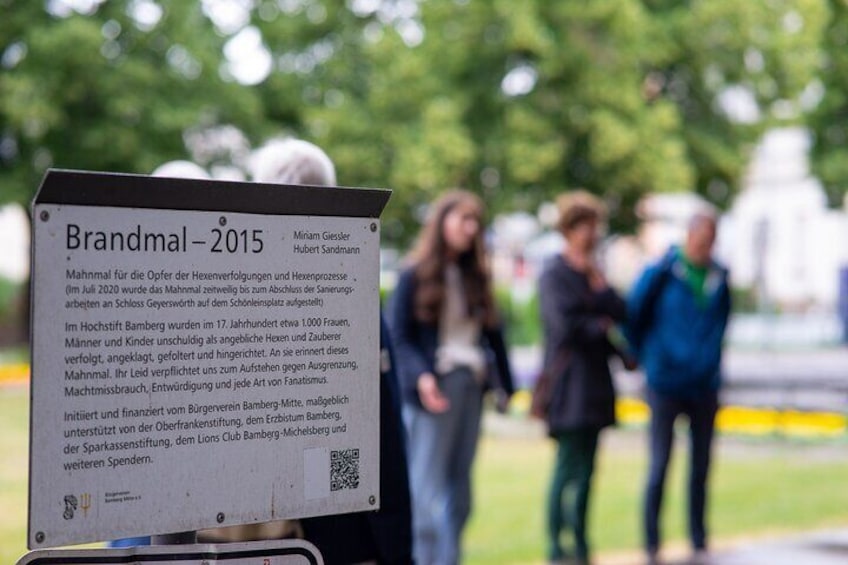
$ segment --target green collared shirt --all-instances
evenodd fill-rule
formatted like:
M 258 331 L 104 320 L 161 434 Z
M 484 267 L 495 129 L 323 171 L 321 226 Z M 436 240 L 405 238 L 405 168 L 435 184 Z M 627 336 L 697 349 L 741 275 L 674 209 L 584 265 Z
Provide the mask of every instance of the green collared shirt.
M 681 249 L 680 257 L 684 267 L 685 279 L 695 297 L 697 304 L 702 308 L 706 303 L 705 283 L 709 270 L 709 266 L 704 266 L 694 265 Z

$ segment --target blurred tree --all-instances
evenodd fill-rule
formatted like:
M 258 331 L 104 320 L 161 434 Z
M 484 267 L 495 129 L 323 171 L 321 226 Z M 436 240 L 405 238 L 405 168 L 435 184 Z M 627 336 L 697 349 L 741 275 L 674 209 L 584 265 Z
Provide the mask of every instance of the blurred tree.
M 661 34 L 654 45 L 659 49 L 645 78 L 645 95 L 670 100 L 678 109 L 689 160 L 696 174 L 693 189 L 717 204 L 726 207 L 738 188 L 751 150 L 765 129 L 775 126 L 796 124 L 804 120 L 805 100 L 821 69 L 821 37 L 829 12 L 824 0 L 775 0 L 767 2 L 739 2 L 644 0 L 645 5 L 659 24 Z
M 831 16 L 823 37 L 823 71 L 820 76 L 820 82 L 816 83 L 810 93 L 813 103 L 822 99 L 812 113 L 810 125 L 814 135 L 813 140 L 812 164 L 814 172 L 822 181 L 832 205 L 843 205 L 845 196 L 848 191 L 848 5 L 842 0 L 829 0 L 828 4 L 831 11 Z
M 28 202 L 47 167 L 53 167 L 147 173 L 165 161 L 189 156 L 184 139 L 186 131 L 211 128 L 221 124 L 235 124 L 253 134 L 259 127 L 262 108 L 255 93 L 232 81 L 223 80 L 219 72 L 224 41 L 196 2 L 173 2 L 158 4 L 150 0 L 32 2 L 25 0 L 0 0 L 0 150 L 0 202 Z
M 262 108 L 255 93 L 221 77 L 222 47 L 225 40 L 216 30 L 197 2 L 171 2 L 159 5 L 151 0 L 52 0 L 44 3 L 25 0 L 0 0 L 0 155 L 0 204 L 15 202 L 28 205 L 47 167 L 147 173 L 167 160 L 189 156 L 185 135 L 192 130 L 202 132 L 224 124 L 236 124 L 248 132 L 255 132 L 261 124 Z M 29 284 L 20 309 L 24 336 L 28 334 Z
M 817 73 L 820 35 L 828 13 L 822 0 L 776 0 L 766 3 L 661 0 L 493 1 L 350 0 L 343 4 L 316 0 L 264 1 L 257 2 L 253 17 L 277 63 L 277 71 L 259 87 L 269 113 L 281 130 L 303 135 L 325 146 L 338 165 L 342 183 L 390 187 L 396 190 L 385 217 L 387 237 L 397 239 L 414 232 L 414 221 L 435 192 L 458 184 L 481 192 L 494 210 L 530 209 L 561 190 L 580 185 L 604 196 L 611 206 L 614 228 L 632 229 L 636 201 L 648 191 L 696 191 L 725 206 L 738 186 L 751 147 L 766 126 L 801 119 L 797 103 Z
M 664 97 L 645 97 L 643 82 L 664 47 L 658 43 L 663 33 L 660 20 L 651 16 L 638 0 L 587 2 L 550 3 L 539 0 L 535 5 L 534 28 L 513 16 L 514 25 L 510 35 L 514 43 L 512 57 L 520 61 L 507 73 L 507 78 L 522 66 L 530 66 L 538 76 L 535 88 L 525 96 L 512 95 L 507 110 L 507 125 L 524 135 L 508 135 L 506 162 L 507 180 L 541 188 L 540 194 L 545 197 L 568 188 L 582 186 L 605 197 L 610 206 L 613 229 L 627 229 L 633 226 L 635 202 L 646 192 L 687 190 L 692 187 L 695 171 L 688 157 L 679 113 L 674 105 Z M 517 15 L 518 11 L 513 4 L 505 4 Z M 505 80 L 504 93 L 510 94 Z
M 457 75 L 468 70 L 470 40 L 454 46 L 449 37 L 442 39 L 436 23 L 427 31 L 421 15 L 443 21 L 456 9 L 452 2 L 429 3 L 422 15 L 416 2 L 317 2 L 305 0 L 282 3 L 264 1 L 256 7 L 254 20 L 277 64 L 277 71 L 259 87 L 271 117 L 279 119 L 280 133 L 292 133 L 309 138 L 326 148 L 336 165 L 342 185 L 385 186 L 396 189 L 384 219 L 384 236 L 396 241 L 415 232 L 420 207 L 443 188 L 460 185 L 475 187 L 469 179 L 478 148 L 467 124 L 473 84 Z M 472 21 L 475 13 L 490 11 L 483 3 L 470 3 L 467 7 L 471 16 L 465 21 L 457 22 L 455 33 L 472 35 L 486 20 Z M 457 65 L 456 56 L 465 61 Z
M 821 35 L 830 13 L 825 0 L 770 0 L 766 3 L 705 0 L 573 0 L 568 2 L 495 0 L 197 0 L 193 2 L 54 0 L 44 3 L 0 0 L 0 201 L 28 199 L 46 166 L 146 172 L 163 161 L 187 155 L 187 145 L 204 142 L 203 132 L 231 123 L 256 144 L 269 135 L 294 134 L 320 143 L 336 162 L 342 184 L 391 187 L 396 191 L 385 215 L 384 236 L 398 243 L 413 233 L 426 203 L 445 187 L 464 186 L 482 193 L 493 212 L 514 209 L 531 210 L 557 192 L 580 185 L 604 196 L 611 206 L 614 229 L 633 228 L 635 202 L 648 191 L 696 191 L 724 206 L 737 188 L 751 147 L 766 126 L 800 121 L 821 61 Z M 272 71 L 266 76 L 239 84 L 227 49 L 240 37 L 252 37 Z M 828 60 L 839 75 L 828 79 L 825 108 L 840 108 L 838 83 L 846 73 L 841 50 Z M 835 18 L 829 30 L 830 51 L 842 46 Z M 842 160 L 829 153 L 830 178 L 838 178 Z M 194 153 L 200 160 L 222 159 L 213 149 Z M 844 16 L 844 4 L 833 0 L 830 10 Z M 229 10 L 246 14 L 243 18 L 221 16 Z M 831 119 L 829 135 L 839 137 Z

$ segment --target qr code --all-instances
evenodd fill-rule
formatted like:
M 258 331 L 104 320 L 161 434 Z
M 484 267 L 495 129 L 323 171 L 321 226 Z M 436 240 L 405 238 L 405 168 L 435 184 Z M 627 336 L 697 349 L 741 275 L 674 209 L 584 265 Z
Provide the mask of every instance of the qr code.
M 331 451 L 330 471 L 330 477 L 331 491 L 337 491 L 345 489 L 358 489 L 360 477 L 359 472 L 360 454 L 358 448 L 342 450 L 335 450 Z

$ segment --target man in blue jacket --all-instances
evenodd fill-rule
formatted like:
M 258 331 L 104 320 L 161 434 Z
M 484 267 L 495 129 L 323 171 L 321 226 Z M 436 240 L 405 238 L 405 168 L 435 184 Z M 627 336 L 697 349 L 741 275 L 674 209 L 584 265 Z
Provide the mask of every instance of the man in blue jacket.
M 650 563 L 656 563 L 660 544 L 659 519 L 665 476 L 673 442 L 674 423 L 678 415 L 686 414 L 690 425 L 690 473 L 688 485 L 689 511 L 689 530 L 696 563 L 706 560 L 707 534 L 705 525 L 706 487 L 721 374 L 722 345 L 730 310 L 730 296 L 727 270 L 712 259 L 712 250 L 716 232 L 716 217 L 710 212 L 698 212 L 690 220 L 684 246 L 671 248 L 662 259 L 645 269 L 629 296 L 627 334 L 632 346 L 647 376 L 647 398 L 651 411 L 650 436 L 650 468 L 644 503 L 645 544 Z

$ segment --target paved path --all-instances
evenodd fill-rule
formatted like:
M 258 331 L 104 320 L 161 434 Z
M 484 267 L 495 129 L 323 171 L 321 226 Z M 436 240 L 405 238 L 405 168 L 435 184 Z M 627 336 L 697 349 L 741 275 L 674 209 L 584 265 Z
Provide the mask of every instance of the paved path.
M 746 541 L 741 540 L 719 543 L 720 547 L 710 553 L 706 565 L 848 565 L 848 528 L 824 530 L 809 533 L 788 535 L 783 537 L 763 538 Z M 597 565 L 643 565 L 647 560 L 637 552 L 601 554 L 595 561 Z M 689 565 L 691 562 L 689 550 L 678 544 L 664 550 L 661 565 Z
M 716 553 L 710 563 L 718 565 L 845 565 L 848 561 L 848 529 L 834 529 L 809 534 L 797 535 L 776 540 L 753 542 L 749 545 L 744 544 L 734 549 Z

